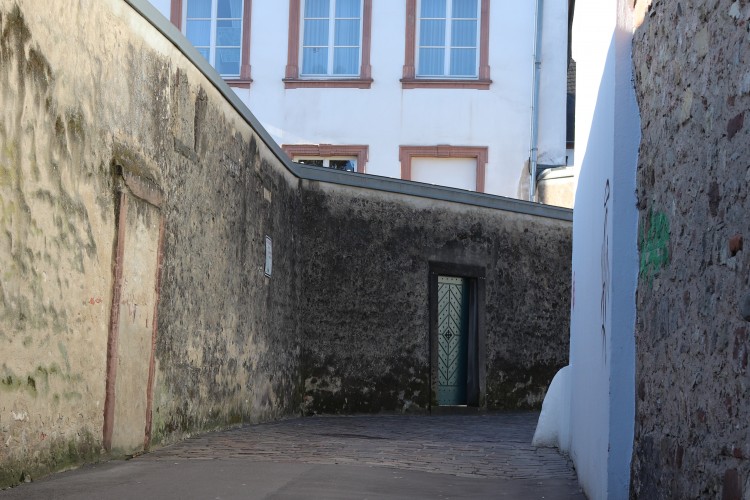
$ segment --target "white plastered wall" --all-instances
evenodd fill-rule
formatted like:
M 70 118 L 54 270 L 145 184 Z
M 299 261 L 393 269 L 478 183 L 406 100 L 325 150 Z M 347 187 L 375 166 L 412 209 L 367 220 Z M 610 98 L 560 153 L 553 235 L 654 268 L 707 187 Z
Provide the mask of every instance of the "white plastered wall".
M 569 449 L 581 483 L 590 499 L 628 498 L 634 422 L 634 346 L 635 292 L 637 277 L 637 217 L 635 193 L 635 178 L 639 137 L 639 118 L 631 77 L 632 13 L 625 0 L 577 0 L 573 31 L 573 56 L 577 63 L 576 154 L 580 171 L 575 205 L 573 237 L 573 295 L 571 317 L 571 428 Z
M 276 141 L 282 144 L 369 144 L 368 173 L 400 178 L 399 145 L 433 146 L 441 144 L 489 147 L 485 192 L 515 197 L 529 156 L 530 138 L 535 2 L 491 2 L 489 59 L 493 83 L 489 90 L 455 89 L 402 89 L 400 81 L 404 64 L 405 0 L 373 0 L 371 65 L 374 82 L 371 89 L 284 89 L 283 80 L 287 59 L 289 2 L 285 0 L 253 0 L 251 43 L 252 88 L 235 90 Z M 567 49 L 567 0 L 545 0 L 545 7 L 540 106 L 540 162 L 564 164 Z M 169 16 L 170 0 L 150 0 L 163 14 Z

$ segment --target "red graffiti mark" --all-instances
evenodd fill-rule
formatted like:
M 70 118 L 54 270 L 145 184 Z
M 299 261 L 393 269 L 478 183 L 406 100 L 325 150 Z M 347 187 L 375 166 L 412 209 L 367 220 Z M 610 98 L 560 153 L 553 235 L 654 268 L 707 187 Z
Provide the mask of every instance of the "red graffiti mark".
M 41 438 L 41 440 L 45 440 L 47 436 L 43 431 L 40 436 Z
M 88 301 L 89 304 L 93 305 L 102 303 L 102 299 L 97 297 L 98 298 L 91 297 Z

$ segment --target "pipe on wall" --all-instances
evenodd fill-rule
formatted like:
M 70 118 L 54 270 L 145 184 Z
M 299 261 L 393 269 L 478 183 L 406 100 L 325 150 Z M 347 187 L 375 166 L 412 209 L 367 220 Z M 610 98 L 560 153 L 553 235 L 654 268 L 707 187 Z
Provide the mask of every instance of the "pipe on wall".
M 530 154 L 529 163 L 530 177 L 529 190 L 529 200 L 535 202 L 538 159 L 539 110 L 540 79 L 541 67 L 542 37 L 544 6 L 544 0 L 537 0 L 536 5 L 536 16 L 535 37 L 533 57 L 533 86 L 532 95 L 531 118 Z

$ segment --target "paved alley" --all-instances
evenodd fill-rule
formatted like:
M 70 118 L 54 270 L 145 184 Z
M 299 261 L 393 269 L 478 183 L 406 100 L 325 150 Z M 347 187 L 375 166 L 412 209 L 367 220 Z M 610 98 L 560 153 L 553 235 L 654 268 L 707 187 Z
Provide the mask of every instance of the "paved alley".
M 0 493 L 0 498 L 115 498 L 298 499 L 473 498 L 530 499 L 583 499 L 571 462 L 553 449 L 533 448 L 530 444 L 539 413 L 518 412 L 477 415 L 314 417 L 244 427 L 202 435 L 127 461 L 111 461 L 56 475 Z

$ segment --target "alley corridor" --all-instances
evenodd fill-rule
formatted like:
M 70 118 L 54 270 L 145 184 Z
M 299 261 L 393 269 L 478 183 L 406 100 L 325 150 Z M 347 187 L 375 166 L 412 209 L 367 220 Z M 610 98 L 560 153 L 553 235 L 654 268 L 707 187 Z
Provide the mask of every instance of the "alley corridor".
M 202 435 L 127 461 L 113 461 L 59 474 L 0 493 L 0 498 L 60 498 L 173 499 L 194 498 L 217 499 L 394 499 L 492 498 L 513 499 L 583 499 L 570 461 L 554 449 L 534 448 L 530 445 L 538 414 L 531 411 L 477 415 L 314 417 L 244 427 Z

